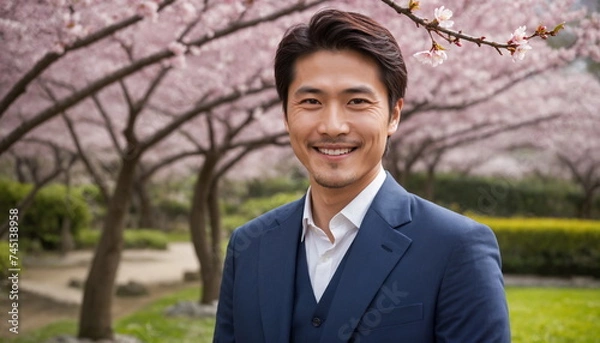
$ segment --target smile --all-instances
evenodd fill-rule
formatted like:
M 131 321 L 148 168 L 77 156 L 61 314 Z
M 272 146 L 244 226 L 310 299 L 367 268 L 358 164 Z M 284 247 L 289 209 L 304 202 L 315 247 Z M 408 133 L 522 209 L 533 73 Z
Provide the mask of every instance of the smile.
M 353 148 L 335 149 L 329 149 L 321 148 L 317 148 L 316 150 L 323 154 L 330 156 L 338 156 L 348 154 L 354 150 Z

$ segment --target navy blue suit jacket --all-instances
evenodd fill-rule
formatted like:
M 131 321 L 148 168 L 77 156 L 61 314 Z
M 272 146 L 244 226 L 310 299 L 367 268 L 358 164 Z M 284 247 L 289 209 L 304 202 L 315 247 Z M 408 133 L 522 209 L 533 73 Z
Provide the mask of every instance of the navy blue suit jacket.
M 459 343 L 480 342 L 510 342 L 509 322 L 498 246 L 494 235 L 489 228 L 407 192 L 389 174 L 365 217 L 351 248 L 327 317 L 324 321 L 322 342 L 455 342 Z M 262 215 L 233 232 L 228 246 L 216 319 L 214 342 L 289 342 L 294 298 L 294 278 L 304 198 Z

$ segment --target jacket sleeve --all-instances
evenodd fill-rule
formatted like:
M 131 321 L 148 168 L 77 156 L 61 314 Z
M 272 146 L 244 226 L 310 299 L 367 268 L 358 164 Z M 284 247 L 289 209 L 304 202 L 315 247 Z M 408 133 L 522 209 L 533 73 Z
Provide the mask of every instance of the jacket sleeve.
M 233 295 L 235 268 L 234 264 L 235 256 L 234 249 L 235 243 L 236 231 L 234 231 L 229 241 L 227 249 L 222 278 L 218 304 L 216 318 L 215 330 L 213 340 L 214 343 L 222 343 L 235 342 L 233 316 Z
M 438 297 L 435 328 L 436 342 L 455 342 L 466 343 L 473 342 L 502 343 L 511 342 L 510 326 L 502 273 L 500 255 L 497 242 L 493 233 L 488 227 L 478 224 L 473 224 L 470 230 L 463 231 L 464 235 L 450 255 L 447 263 Z

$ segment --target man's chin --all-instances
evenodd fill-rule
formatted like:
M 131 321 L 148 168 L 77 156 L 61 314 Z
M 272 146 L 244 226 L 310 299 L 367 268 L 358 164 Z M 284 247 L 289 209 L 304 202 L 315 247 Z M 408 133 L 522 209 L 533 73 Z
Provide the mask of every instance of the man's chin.
M 320 186 L 324 188 L 336 189 L 340 189 L 348 186 L 355 182 L 355 178 L 342 178 L 334 177 L 336 178 L 326 177 L 313 177 L 314 181 Z

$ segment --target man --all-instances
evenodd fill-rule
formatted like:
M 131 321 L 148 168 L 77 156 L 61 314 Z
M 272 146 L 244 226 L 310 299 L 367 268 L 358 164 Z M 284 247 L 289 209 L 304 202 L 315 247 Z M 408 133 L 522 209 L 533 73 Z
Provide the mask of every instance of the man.
M 275 60 L 275 78 L 285 115 L 285 123 L 294 152 L 309 173 L 310 187 L 305 197 L 261 216 L 236 230 L 229 241 L 216 322 L 214 342 L 460 342 L 510 342 L 510 332 L 497 243 L 491 229 L 408 193 L 383 170 L 382 161 L 389 137 L 397 130 L 406 86 L 406 70 L 399 47 L 389 31 L 364 15 L 331 10 L 316 13 L 309 24 L 295 27 L 288 31 L 279 45 Z

